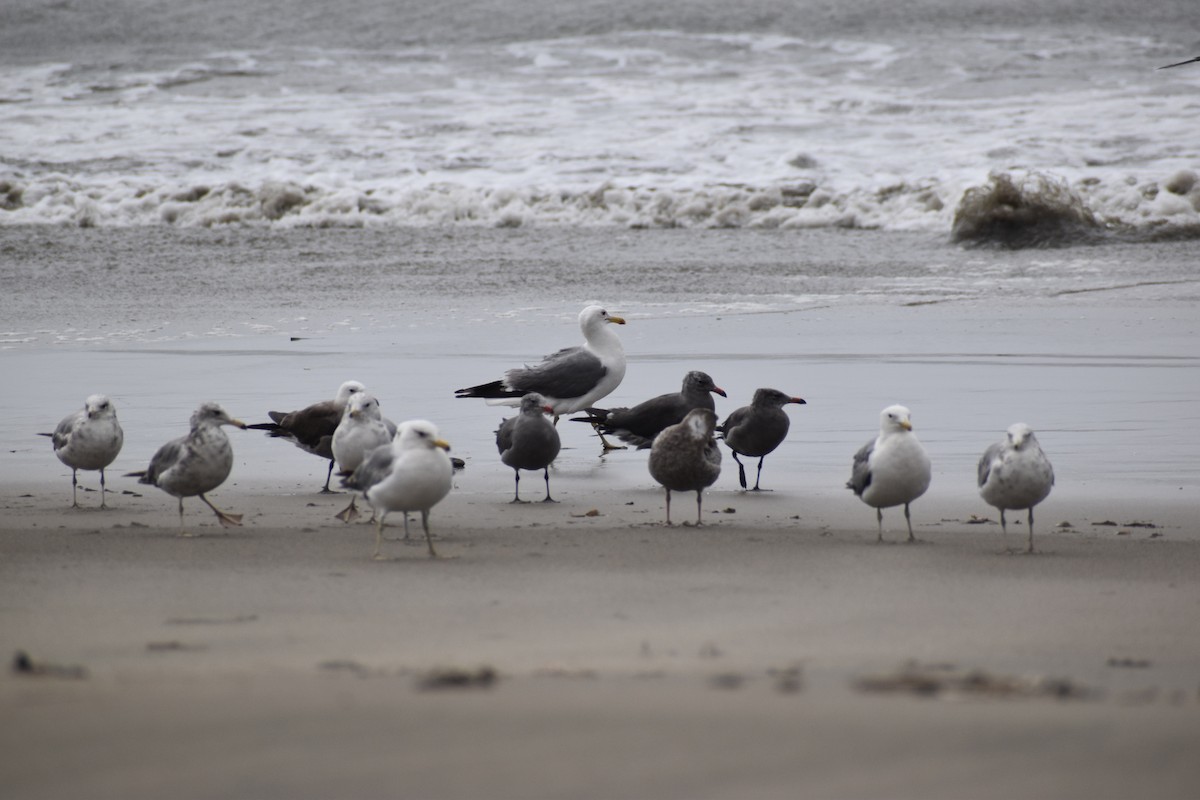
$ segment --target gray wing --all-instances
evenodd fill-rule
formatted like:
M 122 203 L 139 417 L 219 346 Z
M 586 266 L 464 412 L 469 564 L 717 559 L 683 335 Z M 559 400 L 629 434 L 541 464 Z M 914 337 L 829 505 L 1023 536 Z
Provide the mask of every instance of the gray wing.
M 985 451 L 978 464 L 978 486 L 983 487 L 986 483 L 989 476 L 992 462 L 999 456 L 1003 450 L 1004 445 L 1001 443 L 994 443 Z
M 183 457 L 184 445 L 187 437 L 185 436 L 170 441 L 160 447 L 153 456 L 144 476 L 139 482 L 157 485 L 158 478 L 165 472 L 180 462 Z
M 743 422 L 751 413 L 751 409 L 748 405 L 737 409 L 730 413 L 726 419 L 721 424 L 717 426 L 716 430 L 722 434 L 728 433 L 731 429 L 735 428 Z
M 390 472 L 394 459 L 394 453 L 392 445 L 388 443 L 375 448 L 356 470 L 342 481 L 342 487 L 365 491 L 380 481 Z
M 496 432 L 496 444 L 499 452 L 502 454 L 511 448 L 513 443 L 513 433 L 518 417 L 514 416 L 503 420 Z
M 385 417 L 382 420 L 388 432 L 389 437 L 394 438 L 397 430 L 397 423 Z
M 60 421 L 51 437 L 54 450 L 57 451 L 68 445 L 73 432 L 75 424 L 84 412 L 75 412 Z
M 871 483 L 871 473 L 869 465 L 869 459 L 874 450 L 876 440 L 872 439 L 861 448 L 854 456 L 851 479 L 847 482 L 846 486 L 854 491 L 859 497 Z
M 536 366 L 512 369 L 505 374 L 505 382 L 511 389 L 522 393 L 537 392 L 547 397 L 560 398 L 580 397 L 595 387 L 606 373 L 607 369 L 596 355 L 581 346 L 562 349 L 548 357 Z

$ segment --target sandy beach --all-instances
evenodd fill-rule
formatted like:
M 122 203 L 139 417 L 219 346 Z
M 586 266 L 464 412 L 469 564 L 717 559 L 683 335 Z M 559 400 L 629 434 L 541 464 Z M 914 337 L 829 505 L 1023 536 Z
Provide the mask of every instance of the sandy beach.
M 729 393 L 722 416 L 766 384 L 803 396 L 786 443 L 765 462 L 762 494 L 739 492 L 732 459 L 705 501 L 704 526 L 663 526 L 663 495 L 646 473 L 644 450 L 603 456 L 586 426 L 560 422 L 565 447 L 550 475 L 558 504 L 511 505 L 512 474 L 496 457 L 491 431 L 508 410 L 451 398 L 453 389 L 577 339 L 572 300 L 514 316 L 490 311 L 504 299 L 462 301 L 377 298 L 355 317 L 304 318 L 257 333 L 238 332 L 238 293 L 216 321 L 181 309 L 178 324 L 208 333 L 155 342 L 112 340 L 11 347 L 5 354 L 5 470 L 0 486 L 0 628 L 9 658 L 25 652 L 29 662 L 0 676 L 0 781 L 19 797 L 826 797 L 1191 797 L 1200 775 L 1194 752 L 1200 737 L 1200 535 L 1195 526 L 1194 317 L 1187 303 L 1163 303 L 1152 288 L 1122 290 L 1119 303 L 1071 295 L 1025 302 L 818 306 L 781 313 L 697 313 L 622 302 L 630 369 L 613 405 L 675 389 L 685 369 L 705 368 Z M 246 522 L 227 532 L 193 499 L 181 535 L 173 498 L 120 475 L 141 468 L 201 399 L 215 399 L 247 422 L 319 399 L 349 377 L 365 381 L 392 417 L 431 417 L 468 465 L 431 518 L 441 559 L 429 560 L 422 539 L 385 542 L 386 561 L 371 561 L 372 527 L 334 520 L 347 495 L 319 495 L 323 463 L 262 433 L 233 431 L 235 473 L 210 499 Z M 844 488 L 854 450 L 876 431 L 879 408 L 903 399 L 935 463 L 932 489 L 912 507 L 919 544 L 907 545 L 900 510 L 885 513 L 885 544 L 876 545 L 874 513 Z M 1011 515 L 1007 537 L 975 492 L 973 467 L 984 447 L 1019 418 L 1034 424 L 1060 479 L 1037 513 L 1037 555 L 1025 556 L 1023 515 Z M 109 511 L 90 490 L 70 509 L 70 474 L 36 435 L 103 383 L 127 428 L 125 449 L 109 473 Z M 80 328 L 106 324 L 81 298 Z M 526 472 L 523 495 L 541 498 L 541 476 Z M 13 387 L 37 384 L 39 403 L 25 403 Z M 96 473 L 80 473 L 81 487 L 97 488 Z M 677 495 L 679 520 L 695 506 Z M 132 297 L 122 314 L 146 314 Z
M 371 562 L 372 528 L 331 519 L 346 497 L 277 494 L 281 487 L 257 483 L 218 493 L 221 506 L 247 513 L 247 526 L 227 533 L 194 508 L 182 538 L 162 497 L 115 497 L 113 511 L 46 509 L 38 497 L 6 498 L 3 571 L 4 640 L 32 657 L 40 674 L 10 672 L 0 679 L 5 785 L 20 797 L 404 796 L 423 797 L 1046 797 L 1189 796 L 1198 775 L 1193 750 L 1200 730 L 1195 575 L 1200 546 L 1184 510 L 1159 509 L 1152 528 L 1094 525 L 1082 509 L 1054 509 L 1076 527 L 1043 535 L 1038 556 L 1019 555 L 1024 533 L 947 517 L 918 524 L 919 545 L 875 544 L 869 511 L 844 502 L 800 505 L 786 494 L 714 493 L 704 527 L 661 526 L 661 495 L 647 488 L 624 502 L 575 492 L 571 479 L 560 479 L 563 504 L 510 506 L 503 495 L 452 497 L 433 515 L 442 559 L 431 562 L 420 539 L 385 543 L 388 561 Z

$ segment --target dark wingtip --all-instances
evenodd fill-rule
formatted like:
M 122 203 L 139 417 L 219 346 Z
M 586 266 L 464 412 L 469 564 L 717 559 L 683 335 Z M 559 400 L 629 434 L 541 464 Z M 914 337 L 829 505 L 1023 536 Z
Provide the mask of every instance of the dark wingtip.
M 1185 65 L 1193 63 L 1200 62 L 1200 57 L 1190 59 L 1162 66 L 1155 68 L 1158 70 L 1167 69 Z

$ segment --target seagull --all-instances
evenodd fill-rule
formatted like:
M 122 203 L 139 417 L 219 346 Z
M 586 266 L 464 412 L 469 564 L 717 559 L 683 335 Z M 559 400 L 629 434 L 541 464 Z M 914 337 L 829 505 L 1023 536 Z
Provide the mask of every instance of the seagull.
M 912 431 L 910 410 L 903 406 L 893 405 L 881 411 L 880 435 L 860 448 L 854 458 L 851 478 L 846 485 L 867 504 L 876 508 L 879 531 L 878 541 L 882 542 L 882 509 L 903 504 L 909 534 L 908 542 L 917 541 L 912 531 L 909 504 L 926 491 L 931 481 L 931 463 L 926 451 Z
M 742 488 L 747 489 L 746 470 L 737 455 L 759 458 L 756 482 L 752 491 L 760 491 L 759 485 L 763 460 L 784 441 L 790 426 L 790 420 L 782 407 L 788 403 L 806 404 L 805 400 L 771 388 L 758 388 L 754 394 L 750 405 L 739 408 L 732 412 L 718 428 L 739 467 L 739 480 Z
M 649 448 L 657 435 L 667 427 L 681 422 L 689 411 L 695 408 L 716 409 L 711 393 L 727 396 L 725 391 L 716 385 L 708 374 L 700 371 L 690 371 L 685 375 L 680 392 L 662 394 L 630 408 L 601 409 L 588 407 L 584 412 L 589 416 L 573 418 L 573 421 L 587 422 L 593 424 L 601 435 L 609 434 L 640 449 Z
M 546 496 L 543 502 L 555 502 L 550 495 L 548 466 L 558 455 L 561 445 L 559 434 L 554 426 L 546 419 L 545 414 L 553 411 L 541 394 L 529 393 L 522 397 L 519 414 L 503 420 L 496 434 L 496 443 L 503 463 L 513 468 L 515 476 L 515 486 L 513 503 L 520 503 L 519 492 L 520 469 L 543 470 L 546 487 Z
M 393 439 L 394 427 L 390 429 L 382 416 L 378 400 L 367 392 L 356 392 L 350 396 L 343 413 L 342 419 L 335 430 L 331 442 L 331 450 L 340 474 L 350 475 L 375 448 L 388 444 Z M 347 523 L 357 518 L 359 513 L 356 507 L 356 496 L 352 495 L 350 504 L 335 516 Z
M 115 460 L 123 445 L 123 431 L 117 419 L 115 407 L 106 395 L 94 394 L 86 398 L 84 408 L 65 417 L 58 425 L 53 433 L 42 433 L 38 435 L 51 437 L 55 454 L 61 462 L 72 469 L 73 508 L 78 508 L 77 495 L 77 471 L 81 469 L 88 470 L 100 470 L 101 508 L 107 508 L 105 500 L 105 468 Z
M 329 485 L 335 460 L 332 450 L 332 437 L 342 419 L 344 410 L 351 396 L 365 391 L 364 384 L 353 380 L 342 383 L 334 399 L 315 403 L 300 410 L 289 412 L 269 411 L 272 422 L 251 424 L 248 428 L 267 431 L 269 436 L 288 439 L 301 449 L 329 461 L 326 481 L 320 493 L 331 493 Z
M 648 462 L 650 475 L 666 489 L 666 523 L 671 526 L 670 513 L 671 491 L 697 491 L 697 525 L 702 525 L 701 510 L 703 490 L 715 483 L 720 473 L 721 452 L 713 436 L 717 420 L 715 412 L 706 408 L 696 408 L 689 411 L 682 422 L 667 427 L 654 439 Z
M 1189 59 L 1183 61 L 1170 64 L 1159 67 L 1156 69 L 1165 69 L 1172 68 L 1189 64 L 1193 63 L 1200 62 L 1200 57 L 1197 57 Z
M 420 511 L 430 557 L 437 558 L 428 524 L 429 510 L 448 494 L 452 485 L 453 466 L 446 452 L 450 449 L 449 444 L 440 438 L 436 426 L 427 420 L 411 420 L 400 424 L 392 443 L 375 448 L 354 473 L 341 481 L 344 487 L 359 490 L 379 515 L 376 524 L 377 537 L 373 559 L 379 559 L 385 518 L 390 511 L 404 511 L 405 538 L 408 538 L 408 512 Z
M 565 348 L 547 356 L 537 365 L 509 369 L 502 379 L 455 391 L 455 396 L 461 398 L 483 398 L 493 405 L 519 406 L 523 395 L 532 392 L 540 393 L 552 410 L 556 424 L 560 416 L 588 408 L 615 390 L 625 375 L 626 359 L 620 339 L 608 324 L 625 325 L 625 319 L 610 314 L 602 307 L 593 305 L 583 309 L 579 316 L 579 325 L 585 339 L 584 345 Z M 606 450 L 612 448 L 601 438 Z
M 242 515 L 226 513 L 216 508 L 204 495 L 221 485 L 232 471 L 233 453 L 229 439 L 220 426 L 231 425 L 244 429 L 246 424 L 229 416 L 218 404 L 209 402 L 200 406 L 191 416 L 189 434 L 166 443 L 154 455 L 146 471 L 127 473 L 125 477 L 139 477 L 139 483 L 154 485 L 179 499 L 180 526 L 183 526 L 183 497 L 197 496 L 214 511 L 221 525 L 225 527 L 241 526 Z
M 1028 553 L 1033 553 L 1033 508 L 1048 496 L 1054 484 L 1054 475 L 1052 467 L 1030 427 L 1024 423 L 1015 423 L 1008 428 L 1006 439 L 989 446 L 978 463 L 978 481 L 981 497 L 990 505 L 999 509 L 1002 531 L 1006 533 L 1005 509 L 1027 509 L 1029 534 Z

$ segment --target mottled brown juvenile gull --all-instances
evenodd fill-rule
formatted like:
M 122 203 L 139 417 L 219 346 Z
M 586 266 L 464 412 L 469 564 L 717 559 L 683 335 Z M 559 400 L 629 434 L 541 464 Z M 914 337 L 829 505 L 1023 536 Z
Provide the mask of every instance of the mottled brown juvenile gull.
M 981 496 L 988 504 L 999 509 L 1002 531 L 1006 533 L 1005 509 L 1028 509 L 1028 552 L 1033 554 L 1033 508 L 1048 496 L 1054 484 L 1054 475 L 1052 467 L 1030 427 L 1024 423 L 1015 423 L 1007 429 L 1006 439 L 989 446 L 978 463 L 978 483 Z
M 543 470 L 546 487 L 546 496 L 542 502 L 555 502 L 550 495 L 548 467 L 558 455 L 561 445 L 559 433 L 544 415 L 552 410 L 540 394 L 530 393 L 522 397 L 519 414 L 503 420 L 496 434 L 496 443 L 502 462 L 514 469 L 515 483 L 513 503 L 520 503 L 519 492 L 520 470 Z
M 912 431 L 910 410 L 903 406 L 893 405 L 881 411 L 880 435 L 860 448 L 854 458 L 851 478 L 846 485 L 867 504 L 877 509 L 878 541 L 882 542 L 882 509 L 903 504 L 908 530 L 908 542 L 916 541 L 911 524 L 910 503 L 926 491 L 931 481 L 931 462 L 923 446 Z
M 579 325 L 585 339 L 584 345 L 562 349 L 545 357 L 538 365 L 509 369 L 500 380 L 456 390 L 455 396 L 461 398 L 485 398 L 489 404 L 517 406 L 525 394 L 535 392 L 543 395 L 555 418 L 587 408 L 611 393 L 622 382 L 626 368 L 626 358 L 619 338 L 608 324 L 626 324 L 623 318 L 611 315 L 600 306 L 587 306 L 579 314 Z
M 250 424 L 248 428 L 267 431 L 269 436 L 287 439 L 304 451 L 328 460 L 327 478 L 321 492 L 330 494 L 329 484 L 335 462 L 332 450 L 332 438 L 342 418 L 346 406 L 351 396 L 366 391 L 363 383 L 351 380 L 343 383 L 332 400 L 318 402 L 296 411 L 288 412 L 273 411 L 267 412 L 273 422 Z
M 331 450 L 340 474 L 350 475 L 375 448 L 388 444 L 393 438 L 394 428 L 389 428 L 382 415 L 378 401 L 374 396 L 364 392 L 356 392 L 350 396 L 343 413 L 343 417 L 334 432 L 331 442 Z M 335 516 L 348 523 L 360 516 L 356 504 L 356 495 L 352 494 L 350 504 Z
M 375 558 L 379 560 L 385 520 L 388 512 L 399 511 L 404 513 L 405 538 L 408 539 L 408 512 L 420 511 L 430 557 L 436 557 L 428 522 L 430 509 L 448 494 L 452 485 L 453 466 L 446 452 L 450 449 L 449 444 L 440 438 L 436 426 L 427 420 L 412 420 L 399 424 L 393 443 L 375 448 L 353 474 L 342 481 L 343 486 L 361 491 L 377 513 Z
M 651 448 L 648 465 L 651 476 L 665 487 L 666 493 L 666 523 L 671 526 L 670 503 L 672 491 L 695 491 L 697 495 L 697 525 L 702 524 L 702 492 L 714 483 L 720 475 L 721 452 L 713 435 L 717 419 L 715 412 L 706 408 L 695 408 L 688 412 L 682 422 L 668 427 L 655 438 Z
M 191 416 L 191 429 L 187 435 L 164 444 L 154 455 L 146 471 L 127 473 L 126 477 L 138 477 L 140 483 L 154 485 L 179 499 L 180 526 L 183 526 L 183 498 L 197 496 L 215 513 L 221 525 L 226 527 L 241 526 L 242 515 L 226 513 L 216 508 L 204 495 L 221 485 L 232 471 L 233 453 L 229 439 L 220 426 L 227 425 L 245 428 L 245 423 L 231 417 L 217 403 L 202 404 Z
M 806 404 L 805 400 L 771 388 L 758 388 L 754 394 L 750 405 L 741 407 L 732 412 L 717 429 L 722 435 L 724 441 L 731 450 L 739 468 L 739 481 L 742 488 L 747 489 L 747 482 L 744 466 L 737 456 L 741 455 L 759 458 L 755 485 L 751 491 L 759 491 L 762 466 L 766 455 L 774 451 L 785 439 L 790 427 L 790 419 L 782 407 L 788 403 Z
M 106 508 L 105 494 L 106 490 L 104 469 L 115 460 L 123 445 L 123 431 L 117 419 L 115 407 L 107 396 L 100 394 L 93 394 L 86 399 L 84 407 L 61 420 L 53 433 L 42 433 L 38 435 L 50 436 L 55 454 L 61 462 L 72 469 L 73 508 L 77 508 L 77 470 L 98 470 L 100 474 L 101 498 L 100 508 Z
M 681 391 L 663 394 L 628 408 L 623 407 L 611 409 L 585 408 L 586 417 L 578 417 L 571 420 L 592 423 L 599 433 L 612 435 L 638 449 L 644 449 L 650 447 L 656 436 L 667 427 L 681 422 L 689 411 L 695 408 L 715 409 L 712 392 L 726 397 L 726 392 L 715 384 L 709 375 L 700 371 L 690 371 L 684 376 Z

